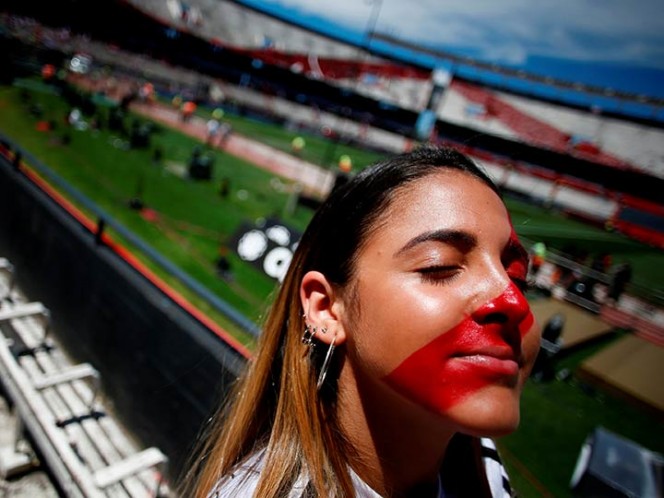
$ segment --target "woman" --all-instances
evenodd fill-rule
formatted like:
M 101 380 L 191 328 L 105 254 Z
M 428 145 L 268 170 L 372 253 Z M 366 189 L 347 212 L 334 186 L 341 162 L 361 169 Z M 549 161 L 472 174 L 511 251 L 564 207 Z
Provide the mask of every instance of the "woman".
M 306 229 L 264 327 L 256 355 L 209 434 L 193 474 L 196 480 L 194 495 L 220 497 L 472 497 L 509 495 L 509 486 L 489 438 L 513 432 L 519 422 L 519 396 L 539 348 L 539 333 L 523 293 L 528 263 L 497 190 L 484 173 L 462 154 L 449 149 L 423 148 L 374 165 L 331 194 Z

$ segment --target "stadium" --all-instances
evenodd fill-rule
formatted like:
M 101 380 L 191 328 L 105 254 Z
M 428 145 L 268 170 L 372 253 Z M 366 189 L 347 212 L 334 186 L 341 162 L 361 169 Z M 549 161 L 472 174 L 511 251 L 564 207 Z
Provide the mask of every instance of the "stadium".
M 475 159 L 504 192 L 516 231 L 531 251 L 546 247 L 530 296 L 532 310 L 542 324 L 563 315 L 564 327 L 542 344 L 543 361 L 524 393 L 524 419 L 518 432 L 497 442 L 519 496 L 659 496 L 644 490 L 661 486 L 664 399 L 658 385 L 664 358 L 664 204 L 664 116 L 662 99 L 522 72 L 410 43 L 378 29 L 376 1 L 363 38 L 352 39 L 305 25 L 254 4 L 227 0 L 131 0 L 84 3 L 11 2 L 1 11 L 3 77 L 0 89 L 1 189 L 0 257 L 4 280 L 0 284 L 0 327 L 11 346 L 2 356 L 3 393 L 22 420 L 33 450 L 59 491 L 71 496 L 148 496 L 155 487 L 167 495 L 204 420 L 252 354 L 264 312 L 289 263 L 293 247 L 320 202 L 339 181 L 387 155 L 410 150 L 425 142 L 450 145 Z M 617 481 L 631 448 L 652 460 L 642 468 L 629 470 L 642 494 Z M 594 444 L 598 452 L 620 451 L 616 466 L 597 470 L 578 456 L 584 446 L 589 453 Z M 35 471 L 15 455 L 1 466 L 9 487 Z M 87 408 L 89 379 L 94 379 L 106 407 Z M 609 300 L 624 262 L 632 269 L 621 293 Z M 212 116 L 227 127 L 223 134 L 208 128 Z M 55 412 L 56 425 L 42 414 Z M 181 104 L 194 103 L 190 114 Z

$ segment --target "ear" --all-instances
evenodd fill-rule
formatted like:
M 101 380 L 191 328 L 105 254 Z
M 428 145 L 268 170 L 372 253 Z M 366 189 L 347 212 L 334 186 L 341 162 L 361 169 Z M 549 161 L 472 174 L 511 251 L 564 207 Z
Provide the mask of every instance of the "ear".
M 300 297 L 306 320 L 310 325 L 317 327 L 315 335 L 316 339 L 326 344 L 330 344 L 334 337 L 336 345 L 342 344 L 346 338 L 342 317 L 344 310 L 343 302 L 323 273 L 316 271 L 309 271 L 303 276 L 300 288 Z M 326 328 L 326 332 L 321 331 Z

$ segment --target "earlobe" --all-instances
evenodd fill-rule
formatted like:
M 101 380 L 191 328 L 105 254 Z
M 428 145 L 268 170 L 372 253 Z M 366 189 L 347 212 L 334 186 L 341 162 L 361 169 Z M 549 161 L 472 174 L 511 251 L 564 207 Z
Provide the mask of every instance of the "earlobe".
M 305 321 L 311 330 L 316 329 L 312 336 L 321 342 L 329 345 L 334 340 L 337 346 L 345 342 L 345 333 L 341 317 L 343 310 L 343 306 L 338 295 L 335 291 L 334 287 L 320 271 L 310 271 L 305 274 L 302 280 L 300 288 L 300 297 Z

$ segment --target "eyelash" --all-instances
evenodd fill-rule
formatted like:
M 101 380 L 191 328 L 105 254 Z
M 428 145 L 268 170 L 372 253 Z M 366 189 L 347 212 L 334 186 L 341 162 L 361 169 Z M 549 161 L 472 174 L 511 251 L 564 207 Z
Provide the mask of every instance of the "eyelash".
M 433 266 L 420 269 L 418 271 L 422 280 L 426 282 L 441 285 L 447 284 L 460 275 L 459 268 L 455 266 Z M 524 278 L 510 275 L 510 278 L 520 291 L 524 294 L 531 289 L 532 283 L 528 280 Z
M 422 280 L 426 282 L 438 285 L 443 285 L 448 283 L 460 275 L 459 268 L 455 266 L 432 266 L 418 270 Z

